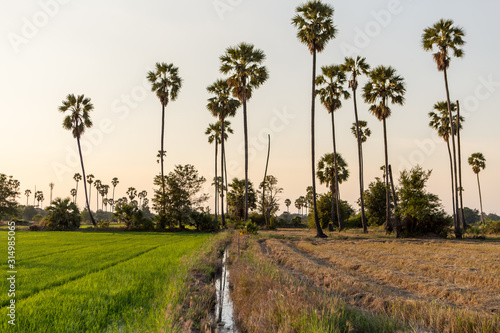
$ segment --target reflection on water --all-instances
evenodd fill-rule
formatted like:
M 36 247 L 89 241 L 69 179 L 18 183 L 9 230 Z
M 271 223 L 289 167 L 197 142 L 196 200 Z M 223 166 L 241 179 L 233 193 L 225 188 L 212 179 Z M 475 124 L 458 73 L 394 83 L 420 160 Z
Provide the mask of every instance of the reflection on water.
M 234 322 L 233 315 L 233 305 L 232 301 L 230 297 L 229 282 L 229 271 L 226 264 L 227 256 L 227 249 L 226 249 L 223 256 L 222 261 L 222 273 L 220 277 L 215 280 L 216 290 L 216 301 L 215 316 L 217 324 L 217 332 L 231 332 L 238 333 Z

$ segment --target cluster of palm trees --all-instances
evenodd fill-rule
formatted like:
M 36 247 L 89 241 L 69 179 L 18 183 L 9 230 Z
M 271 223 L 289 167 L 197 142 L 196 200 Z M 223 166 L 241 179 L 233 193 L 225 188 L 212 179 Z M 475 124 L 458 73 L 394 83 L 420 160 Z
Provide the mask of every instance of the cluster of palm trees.
M 296 206 L 305 207 L 309 205 L 313 212 L 318 237 L 326 237 L 320 226 L 316 202 L 315 115 L 315 102 L 317 94 L 331 117 L 333 153 L 324 155 L 318 163 L 318 176 L 320 183 L 325 183 L 332 193 L 332 222 L 343 228 L 343 224 L 340 214 L 340 196 L 339 185 L 348 178 L 347 164 L 338 152 L 335 134 L 335 112 L 341 108 L 343 99 L 353 98 L 354 110 L 354 121 L 351 130 L 357 141 L 361 216 L 364 231 L 367 231 L 363 194 L 364 190 L 362 145 L 371 134 L 366 121 L 358 119 L 357 95 L 358 78 L 364 74 L 369 80 L 363 87 L 362 97 L 369 105 L 369 111 L 382 123 L 384 146 L 384 175 L 386 191 L 386 230 L 391 233 L 394 228 L 391 216 L 391 197 L 396 208 L 397 204 L 388 153 L 387 126 L 386 120 L 391 114 L 391 104 L 403 105 L 406 91 L 404 79 L 391 66 L 378 66 L 372 69 L 363 57 L 346 57 L 342 63 L 321 67 L 321 75 L 316 75 L 317 54 L 324 50 L 328 42 L 335 37 L 337 30 L 333 23 L 333 7 L 318 0 L 312 0 L 296 8 L 296 13 L 291 22 L 296 27 L 298 40 L 306 45 L 312 56 L 311 123 L 311 140 L 312 184 L 309 197 L 296 201 Z M 264 64 L 265 53 L 251 44 L 241 43 L 236 46 L 227 48 L 220 58 L 220 71 L 226 78 L 217 80 L 206 89 L 213 96 L 208 99 L 207 109 L 218 120 L 207 128 L 208 141 L 215 145 L 215 174 L 214 179 L 216 216 L 220 213 L 224 227 L 224 190 L 227 197 L 227 172 L 225 164 L 225 141 L 233 131 L 227 118 L 235 116 L 238 108 L 242 105 L 245 149 L 245 203 L 244 222 L 248 220 L 248 149 L 247 102 L 253 95 L 254 90 L 261 86 L 270 77 Z M 430 125 L 435 128 L 448 144 L 452 181 L 452 193 L 456 236 L 461 236 L 460 221 L 464 224 L 462 206 L 461 168 L 459 138 L 456 146 L 455 133 L 459 137 L 461 122 L 458 105 L 450 102 L 447 73 L 450 62 L 450 51 L 458 58 L 463 57 L 463 29 L 453 26 L 452 20 L 441 20 L 423 31 L 422 41 L 423 49 L 430 51 L 437 47 L 434 57 L 439 71 L 443 71 L 447 100 L 435 105 L 435 112 L 430 113 L 431 121 Z M 156 63 L 155 70 L 148 72 L 147 77 L 161 104 L 161 140 L 158 154 L 161 177 L 160 219 L 166 219 L 164 159 L 166 155 L 164 140 L 166 106 L 177 99 L 182 85 L 178 70 L 173 64 Z M 90 100 L 83 95 L 68 95 L 59 108 L 61 112 L 71 111 L 63 123 L 64 128 L 72 131 L 78 145 L 83 176 L 75 173 L 76 188 L 72 192 L 76 201 L 79 180 L 86 179 L 90 186 L 92 182 L 101 196 L 101 208 L 105 203 L 114 206 L 114 192 L 118 179 L 113 185 L 113 199 L 107 199 L 109 187 L 90 175 L 86 177 L 80 144 L 80 137 L 92 124 L 89 114 L 94 108 Z M 129 188 L 128 195 L 132 202 L 137 195 L 142 202 L 146 196 L 139 196 L 134 188 Z M 476 162 L 482 160 L 476 156 L 473 169 L 477 175 L 481 167 Z M 90 198 L 84 181 L 87 208 L 90 212 Z M 287 209 L 292 202 L 286 199 Z M 217 159 L 220 145 L 220 161 Z M 456 108 L 457 116 L 452 114 Z M 397 235 L 400 230 L 396 224 Z

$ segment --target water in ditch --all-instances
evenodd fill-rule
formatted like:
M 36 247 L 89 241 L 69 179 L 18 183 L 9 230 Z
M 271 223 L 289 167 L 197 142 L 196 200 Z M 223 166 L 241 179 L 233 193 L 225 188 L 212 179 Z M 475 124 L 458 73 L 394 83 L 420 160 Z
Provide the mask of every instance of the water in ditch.
M 227 259 L 227 248 L 224 252 L 222 260 L 222 271 L 221 275 L 215 280 L 216 292 L 216 300 L 215 317 L 217 325 L 217 333 L 228 332 L 232 332 L 237 333 L 237 331 L 233 316 L 233 304 L 230 296 L 229 283 L 229 275 L 230 273 L 226 263 Z

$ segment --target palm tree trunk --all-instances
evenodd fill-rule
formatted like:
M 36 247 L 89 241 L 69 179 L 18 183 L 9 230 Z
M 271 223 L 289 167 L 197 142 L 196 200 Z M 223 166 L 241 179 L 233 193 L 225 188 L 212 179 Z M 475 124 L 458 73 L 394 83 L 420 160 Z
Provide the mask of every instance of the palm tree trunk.
M 462 222 L 462 229 L 465 231 L 467 227 L 463 211 L 463 198 L 462 179 L 461 156 L 461 151 L 460 128 L 460 109 L 459 102 L 458 99 L 456 103 L 457 105 L 457 120 L 456 124 L 457 128 L 457 135 L 458 157 L 458 168 L 459 188 L 459 192 L 460 210 L 459 215 L 460 213 L 460 218 Z
M 225 133 L 224 118 L 220 118 L 221 126 L 221 195 L 221 207 L 222 227 L 225 228 L 226 226 L 224 211 L 224 158 L 224 153 L 225 149 L 224 140 Z
M 454 189 L 455 189 L 454 183 L 453 172 L 453 162 L 449 140 L 446 140 L 449 158 L 450 164 L 451 183 L 452 191 L 452 200 L 453 214 L 454 218 L 456 215 L 455 204 L 454 206 L 455 198 L 455 193 Z
M 113 189 L 113 195 L 112 200 L 113 198 L 113 203 L 111 207 L 112 207 L 112 211 L 113 210 L 115 203 L 114 199 L 115 195 L 115 187 L 116 187 L 114 184 Z
M 162 212 L 162 216 L 160 219 L 161 224 L 165 222 L 161 219 L 165 219 L 166 215 L 165 206 L 165 195 L 166 197 L 165 190 L 164 168 L 164 139 L 165 117 L 165 109 L 166 105 L 162 101 L 162 114 L 161 135 L 161 149 L 160 153 L 161 167 L 161 171 L 162 193 L 161 206 Z
M 333 231 L 333 223 L 334 223 L 336 219 L 336 215 L 335 202 L 337 196 L 336 196 L 334 184 L 332 181 L 331 183 L 330 189 L 331 193 L 331 218 L 332 222 L 330 223 L 329 224 L 329 231 Z M 335 194 L 335 198 L 334 196 Z
M 78 183 L 80 182 L 76 181 L 76 192 L 74 200 L 75 202 L 76 203 L 78 191 Z
M 333 109 L 331 113 L 332 131 L 333 142 L 334 164 L 334 172 L 335 190 L 335 194 L 336 206 L 338 223 L 339 227 L 339 231 L 342 231 L 343 227 L 343 222 L 340 213 L 340 195 L 339 191 L 338 170 L 337 156 L 336 149 L 336 144 L 334 116 L 334 111 Z M 333 196 L 332 198 L 333 201 Z M 333 191 L 332 194 L 333 195 Z
M 218 150 L 217 137 L 214 142 L 215 146 L 215 170 L 214 187 L 215 192 L 214 197 L 215 211 L 215 218 L 217 222 L 218 220 L 218 187 L 217 170 L 218 160 L 217 158 L 218 154 Z
M 354 71 L 353 76 L 353 82 L 352 86 L 353 94 L 354 108 L 356 127 L 356 133 L 358 149 L 359 174 L 360 194 L 361 213 L 363 229 L 363 232 L 366 233 L 368 232 L 367 227 L 367 223 L 365 215 L 365 211 L 363 194 L 364 190 L 363 173 L 363 164 L 362 149 L 362 145 L 360 136 L 360 132 L 358 120 L 357 106 L 356 97 L 356 89 L 355 85 L 356 79 L 356 74 Z
M 89 184 L 89 190 L 88 197 L 88 201 L 91 202 L 91 190 L 92 186 L 90 182 Z M 89 206 L 89 210 L 90 212 L 90 208 Z
M 444 73 L 445 86 L 447 98 L 447 103 L 449 119 L 450 129 L 450 137 L 452 142 L 453 154 L 453 163 L 454 185 L 455 183 L 454 189 L 455 197 L 454 201 L 455 211 L 458 212 L 458 201 L 457 186 L 458 182 L 457 175 L 457 168 L 456 149 L 454 136 L 452 124 L 453 124 L 452 116 L 451 111 L 451 106 L 449 92 L 446 67 L 443 71 Z M 455 229 L 455 234 L 457 238 L 461 238 L 462 236 L 461 228 L 459 219 L 456 213 L 454 217 Z
M 228 195 L 228 185 L 227 168 L 226 161 L 225 148 L 222 153 L 223 154 L 224 162 L 224 168 L 225 182 L 226 200 L 226 214 L 228 214 L 228 203 L 227 199 Z M 224 214 L 224 210 L 222 213 Z
M 321 226 L 319 222 L 316 199 L 315 164 L 315 102 L 315 90 L 316 68 L 316 50 L 313 46 L 313 57 L 312 80 L 312 91 L 311 114 L 311 151 L 312 173 L 312 181 L 313 199 L 314 219 L 317 232 L 316 237 L 323 238 L 327 237 L 323 232 Z
M 384 117 L 383 122 L 384 141 L 385 161 L 385 175 L 386 197 L 386 232 L 390 233 L 393 231 L 393 227 L 392 222 L 390 219 L 390 200 L 389 185 L 388 162 L 388 154 L 387 135 L 386 124 L 386 120 Z
M 267 209 L 264 208 L 265 200 L 265 184 L 267 175 L 268 165 L 270 153 L 270 136 L 268 133 L 268 148 L 266 164 L 264 177 L 263 184 L 262 200 L 263 212 L 267 227 L 270 227 L 270 216 L 268 220 L 267 212 L 268 214 Z
M 247 89 L 246 82 L 246 76 L 243 79 L 243 106 L 244 128 L 244 135 L 245 157 L 245 207 L 244 222 L 246 223 L 248 219 L 248 135 L 247 120 L 246 89 Z
M 484 220 L 484 216 L 482 204 L 482 198 L 480 184 L 479 177 L 479 173 L 475 174 L 477 175 L 478 188 L 479 192 L 480 203 L 481 217 L 481 221 L 484 226 L 485 221 Z
M 83 179 L 86 179 L 85 169 L 84 168 L 83 157 L 82 155 L 80 141 L 79 136 L 77 136 L 77 143 L 80 157 L 81 165 L 82 169 Z M 87 188 L 84 182 L 84 185 L 86 200 L 87 207 L 91 221 L 94 227 L 96 226 L 96 223 L 92 215 L 89 204 L 89 198 L 87 195 Z
M 395 219 L 396 223 L 395 227 L 396 233 L 396 238 L 399 238 L 401 229 L 400 219 L 399 215 L 396 214 L 397 210 L 397 206 L 398 206 L 394 183 L 393 181 L 392 168 L 390 164 L 389 166 L 389 172 L 388 174 L 390 178 L 391 188 L 393 198 L 395 213 Z

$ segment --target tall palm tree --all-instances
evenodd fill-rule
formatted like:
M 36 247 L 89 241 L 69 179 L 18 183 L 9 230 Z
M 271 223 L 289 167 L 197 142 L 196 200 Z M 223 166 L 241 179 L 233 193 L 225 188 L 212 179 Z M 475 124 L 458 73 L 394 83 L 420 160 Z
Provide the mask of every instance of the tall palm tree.
M 75 173 L 73 177 L 73 179 L 74 179 L 76 183 L 76 187 L 75 188 L 78 193 L 78 185 L 79 181 L 83 180 L 82 179 L 82 175 L 78 173 Z M 75 197 L 75 204 L 77 199 L 77 194 Z
M 465 52 L 460 47 L 466 43 L 463 38 L 465 35 L 464 30 L 460 27 L 454 26 L 453 20 L 441 19 L 431 27 L 425 28 L 422 37 L 422 46 L 425 51 L 434 51 L 435 47 L 437 52 L 433 54 L 434 61 L 436 62 L 438 70 L 443 72 L 445 85 L 449 118 L 450 123 L 452 123 L 451 106 L 448 83 L 447 72 L 451 59 L 449 52 L 451 50 L 456 58 L 462 58 Z M 457 165 L 455 141 L 453 132 L 451 137 L 453 152 L 453 170 L 455 198 L 454 207 L 458 213 L 457 176 Z M 455 230 L 455 234 L 457 238 L 461 238 L 462 233 L 458 217 L 455 214 L 454 218 Z
M 222 224 L 225 228 L 225 220 L 223 208 L 224 203 L 223 199 L 224 195 L 222 190 L 219 194 L 219 190 L 223 184 L 223 172 L 224 162 L 223 157 L 221 151 L 221 171 L 222 177 L 220 177 L 220 182 L 217 173 L 217 166 L 218 146 L 219 144 L 223 145 L 223 141 L 227 141 L 228 133 L 232 134 L 233 132 L 232 128 L 230 127 L 231 123 L 226 120 L 222 123 L 219 121 L 213 124 L 209 124 L 209 127 L 206 129 L 205 134 L 208 135 L 208 143 L 215 143 L 215 180 L 214 184 L 215 190 L 215 215 L 216 221 L 218 218 L 218 198 L 220 194 L 221 200 L 221 212 Z M 228 131 L 221 135 L 224 128 Z M 222 135 L 224 138 L 224 140 L 222 140 Z
M 53 189 L 55 185 L 52 181 L 50 184 L 49 182 L 50 193 L 50 197 L 49 197 L 50 199 L 49 204 L 53 203 L 52 202 L 52 199 Z
M 361 75 L 368 75 L 370 67 L 366 62 L 366 58 L 357 56 L 356 59 L 347 56 L 341 70 L 351 74 L 351 78 L 349 81 L 349 86 L 352 90 L 352 94 L 353 98 L 356 129 L 356 133 L 355 136 L 357 140 L 358 152 L 359 179 L 360 189 L 360 197 L 361 211 L 362 223 L 364 232 L 367 232 L 367 220 L 365 216 L 365 211 L 363 194 L 364 190 L 363 169 L 362 145 L 360 129 L 359 125 L 361 124 L 358 118 L 357 105 L 356 92 L 358 85 L 357 77 Z
M 148 72 L 148 79 L 152 85 L 152 91 L 154 91 L 159 99 L 162 107 L 161 130 L 161 148 L 160 152 L 162 189 L 162 198 L 160 219 L 166 219 L 165 187 L 164 166 L 164 157 L 165 153 L 164 146 L 165 111 L 169 101 L 175 101 L 182 86 L 182 80 L 178 74 L 178 68 L 172 64 L 160 63 L 156 63 L 156 70 Z
M 306 44 L 313 57 L 312 72 L 312 90 L 311 113 L 311 151 L 312 173 L 313 199 L 314 218 L 317 232 L 316 237 L 326 237 L 321 228 L 319 221 L 316 203 L 315 150 L 315 128 L 314 124 L 315 104 L 316 60 L 316 53 L 322 51 L 325 47 L 329 40 L 333 39 L 336 33 L 336 29 L 333 24 L 333 18 L 334 8 L 317 0 L 312 0 L 296 8 L 296 14 L 292 20 L 292 24 L 298 29 L 297 36 L 300 42 Z
M 285 199 L 285 200 L 284 202 L 287 208 L 287 212 L 289 212 L 289 207 L 291 204 L 291 200 L 289 199 Z
M 128 196 L 131 202 L 132 201 L 133 201 L 136 196 L 137 196 L 137 190 L 133 187 L 129 187 L 126 192 L 126 193 Z
M 106 185 L 102 185 L 100 190 L 101 196 L 101 208 L 103 208 L 105 196 L 107 200 L 107 196 L 109 191 L 109 185 L 105 184 Z
M 145 198 L 146 200 L 147 195 L 147 191 L 145 190 L 144 190 L 138 193 L 139 200 L 140 198 L 139 207 L 142 207 L 142 203 Z
M 339 227 L 339 231 L 343 229 L 343 224 L 340 212 L 340 196 L 338 183 L 339 185 L 348 180 L 349 172 L 347 168 L 347 164 L 341 155 L 338 152 L 335 157 L 333 153 L 327 153 L 319 160 L 317 168 L 317 176 L 321 184 L 325 184 L 330 190 L 332 194 L 331 207 L 331 219 L 334 224 L 336 220 Z
M 359 136 L 359 140 L 361 143 L 365 143 L 370 135 L 371 135 L 371 131 L 367 126 L 367 122 L 362 120 L 359 120 L 357 124 L 353 123 L 351 127 L 351 132 L 357 139 Z
M 452 201 L 453 213 L 454 217 L 456 214 L 455 197 L 456 193 L 455 191 L 456 187 L 454 182 L 453 171 L 453 160 L 450 145 L 450 135 L 457 132 L 456 124 L 457 119 L 457 115 L 452 116 L 453 120 L 453 131 L 451 131 L 450 126 L 448 111 L 448 106 L 446 101 L 436 102 L 433 107 L 434 111 L 429 112 L 430 121 L 429 126 L 433 128 L 437 131 L 439 136 L 443 138 L 447 145 L 448 154 L 450 163 L 451 185 Z M 450 107 L 452 112 L 456 111 L 456 103 L 451 103 Z M 463 120 L 462 116 L 459 123 L 460 128 Z
M 96 213 L 98 209 L 99 211 L 98 201 L 99 203 L 99 196 L 102 184 L 102 182 L 98 179 L 94 181 L 94 186 L 96 189 Z
M 477 178 L 479 194 L 480 203 L 481 215 L 481 220 L 483 224 L 485 223 L 484 219 L 484 215 L 482 205 L 482 200 L 480 184 L 479 177 L 479 172 L 486 167 L 486 162 L 485 158 L 483 154 L 478 152 L 479 153 L 474 153 L 468 158 L 468 162 L 472 167 L 473 172 L 476 174 Z
M 40 204 L 40 202 L 43 202 L 44 198 L 43 192 L 41 191 L 37 191 L 35 194 L 36 201 L 38 202 L 37 207 L 41 207 Z
M 224 74 L 231 74 L 227 81 L 228 85 L 232 90 L 233 96 L 239 99 L 243 106 L 244 133 L 245 155 L 245 208 L 244 221 L 246 222 L 248 218 L 248 210 L 249 206 L 248 197 L 248 137 L 247 114 L 247 102 L 252 96 L 253 90 L 262 85 L 268 78 L 268 71 L 262 64 L 265 59 L 265 55 L 263 51 L 259 49 L 255 49 L 253 44 L 241 43 L 238 46 L 227 48 L 225 54 L 220 57 L 221 65 L 220 72 Z
M 94 178 L 95 178 L 93 174 L 90 174 L 86 176 L 87 183 L 89 184 L 89 203 L 91 200 L 91 195 L 92 183 L 94 182 Z
M 119 183 L 119 181 L 117 177 L 114 177 L 111 182 L 111 183 L 113 187 L 112 201 L 111 206 L 114 206 L 115 190 L 116 187 Z
M 74 188 L 70 190 L 70 193 L 73 199 L 73 203 L 75 203 L 76 199 L 77 190 Z
M 27 189 L 26 191 L 25 189 L 25 195 L 27 198 L 27 202 L 26 206 L 28 206 L 28 202 L 30 194 L 31 194 L 31 190 Z
M 389 170 L 386 120 L 391 114 L 391 110 L 389 107 L 389 103 L 404 105 L 404 95 L 406 90 L 403 78 L 396 74 L 395 69 L 391 67 L 379 66 L 371 71 L 369 75 L 370 79 L 363 88 L 363 96 L 366 102 L 372 104 L 368 110 L 377 117 L 377 119 L 383 122 L 384 141 L 385 161 L 385 171 Z M 386 174 L 385 180 L 386 190 L 386 232 L 393 232 L 393 226 L 390 217 L 390 201 L 389 178 Z M 399 236 L 399 228 L 396 228 L 396 235 Z
M 236 115 L 236 111 L 242 103 L 237 99 L 231 98 L 231 88 L 226 80 L 219 79 L 211 85 L 207 87 L 207 91 L 215 96 L 208 99 L 207 109 L 210 111 L 213 116 L 219 119 L 218 124 L 221 124 L 220 138 L 219 142 L 221 143 L 221 179 L 222 185 L 224 188 L 225 154 L 225 142 L 227 139 L 227 135 L 225 132 L 226 124 L 231 124 L 225 120 L 228 117 L 233 117 Z M 221 206 L 222 226 L 226 227 L 224 211 L 224 194 L 221 190 Z M 216 161 L 215 172 L 217 178 L 217 152 L 216 155 Z M 233 133 L 231 128 L 230 133 Z
M 336 191 L 332 191 L 332 209 L 334 206 L 334 201 L 336 201 L 339 226 L 339 230 L 343 230 L 343 223 L 340 214 L 340 207 L 339 203 L 340 199 L 340 195 L 338 189 L 338 183 L 337 157 L 335 127 L 334 114 L 342 105 L 341 98 L 347 99 L 350 95 L 348 91 L 343 88 L 346 80 L 346 76 L 339 65 L 333 65 L 331 66 L 325 66 L 321 68 L 322 72 L 323 73 L 316 78 L 316 84 L 321 87 L 316 92 L 319 96 L 321 102 L 325 107 L 331 116 L 333 147 L 334 169 L 335 179 L 332 187 Z M 333 230 L 333 226 L 330 226 L 330 230 Z M 336 193 L 335 198 L 333 197 L 333 193 Z M 332 223 L 334 222 L 332 212 Z
M 70 114 L 65 117 L 63 123 L 63 127 L 68 130 L 72 131 L 73 137 L 76 138 L 78 147 L 79 153 L 83 176 L 85 179 L 85 172 L 83 158 L 81 150 L 80 139 L 86 128 L 92 127 L 92 122 L 90 116 L 90 112 L 95 108 L 91 102 L 90 98 L 87 98 L 83 95 L 78 95 L 76 98 L 74 94 L 69 94 L 63 102 L 62 106 L 59 107 L 59 111 L 64 113 L 69 110 Z M 89 200 L 87 193 L 87 188 L 85 184 L 85 191 L 87 207 L 93 225 L 96 226 L 96 223 L 90 211 Z

